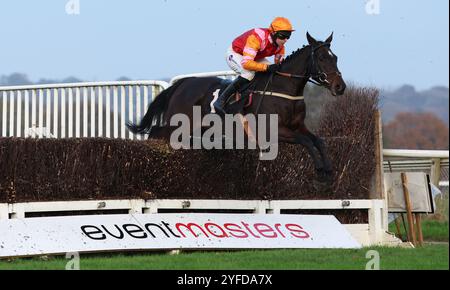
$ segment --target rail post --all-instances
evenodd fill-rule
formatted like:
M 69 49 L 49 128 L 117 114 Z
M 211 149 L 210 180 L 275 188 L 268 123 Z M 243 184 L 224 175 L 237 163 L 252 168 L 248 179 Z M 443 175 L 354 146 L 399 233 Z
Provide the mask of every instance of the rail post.
M 441 159 L 439 158 L 434 158 L 432 159 L 431 174 L 430 178 L 432 183 L 432 184 L 436 186 L 437 187 L 439 186 L 441 169 Z

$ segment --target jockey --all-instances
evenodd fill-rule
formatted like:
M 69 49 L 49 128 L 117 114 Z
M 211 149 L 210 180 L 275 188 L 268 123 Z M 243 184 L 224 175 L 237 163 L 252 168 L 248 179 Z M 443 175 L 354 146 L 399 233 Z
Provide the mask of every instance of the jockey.
M 216 112 L 222 115 L 226 113 L 224 108 L 229 98 L 236 92 L 240 92 L 240 90 L 254 78 L 256 72 L 276 72 L 279 67 L 279 63 L 284 59 L 285 51 L 285 44 L 294 30 L 289 20 L 282 17 L 278 17 L 274 19 L 269 28 L 258 28 L 250 30 L 235 39 L 226 54 L 226 60 L 229 67 L 239 75 L 220 95 L 214 105 Z M 275 56 L 275 63 L 271 64 L 265 57 Z

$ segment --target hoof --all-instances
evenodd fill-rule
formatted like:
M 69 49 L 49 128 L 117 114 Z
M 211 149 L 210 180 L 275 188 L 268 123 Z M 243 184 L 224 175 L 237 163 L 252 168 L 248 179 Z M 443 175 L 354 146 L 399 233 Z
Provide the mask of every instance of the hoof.
M 316 178 L 313 183 L 314 189 L 318 192 L 325 194 L 332 194 L 333 192 L 333 187 L 332 189 L 333 182 L 334 180 L 332 171 L 321 169 L 317 171 Z
M 319 194 L 324 195 L 332 195 L 333 193 L 332 183 L 330 182 L 321 182 L 317 180 L 313 180 L 313 187 L 315 191 Z
M 333 181 L 333 172 L 330 170 L 319 169 L 317 170 L 316 171 L 316 179 L 318 182 L 325 183 L 332 183 Z
M 316 192 L 320 194 L 332 194 L 333 192 L 331 185 L 331 183 L 325 182 L 320 182 L 316 180 L 314 180 L 313 183 L 313 187 Z

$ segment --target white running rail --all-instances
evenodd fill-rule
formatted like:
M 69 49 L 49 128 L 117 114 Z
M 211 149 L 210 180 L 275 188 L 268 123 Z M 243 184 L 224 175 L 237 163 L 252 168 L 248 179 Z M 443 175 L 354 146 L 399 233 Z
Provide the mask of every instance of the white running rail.
M 168 87 L 168 83 L 161 81 L 117 81 L 115 82 L 95 82 L 79 83 L 0 87 L 0 137 L 36 137 L 41 138 L 45 137 L 64 138 L 99 137 L 128 139 L 143 139 L 143 136 L 135 136 L 129 133 L 125 126 L 127 121 L 135 122 L 139 121 L 146 111 L 149 104 L 160 92 Z
M 403 150 L 383 149 L 384 167 L 385 172 L 397 172 L 401 171 L 405 172 L 410 171 L 424 171 L 430 174 L 431 182 L 437 186 L 448 187 L 449 185 L 448 179 L 449 157 L 449 150 Z M 444 168 L 447 172 L 446 181 L 444 176 L 441 176 Z
M 172 85 L 179 80 L 182 79 L 190 77 L 217 77 L 225 79 L 233 79 L 238 75 L 233 71 L 218 71 L 214 72 L 211 72 L 197 73 L 181 75 L 175 77 L 170 80 L 170 85 Z

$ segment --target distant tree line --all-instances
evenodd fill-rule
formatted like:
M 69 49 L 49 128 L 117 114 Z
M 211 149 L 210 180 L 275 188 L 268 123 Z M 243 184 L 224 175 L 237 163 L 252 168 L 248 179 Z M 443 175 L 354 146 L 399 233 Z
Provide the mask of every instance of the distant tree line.
M 449 127 L 433 113 L 418 113 L 404 112 L 396 115 L 394 120 L 384 125 L 383 131 L 384 147 L 394 149 L 417 149 L 440 150 L 449 150 Z

